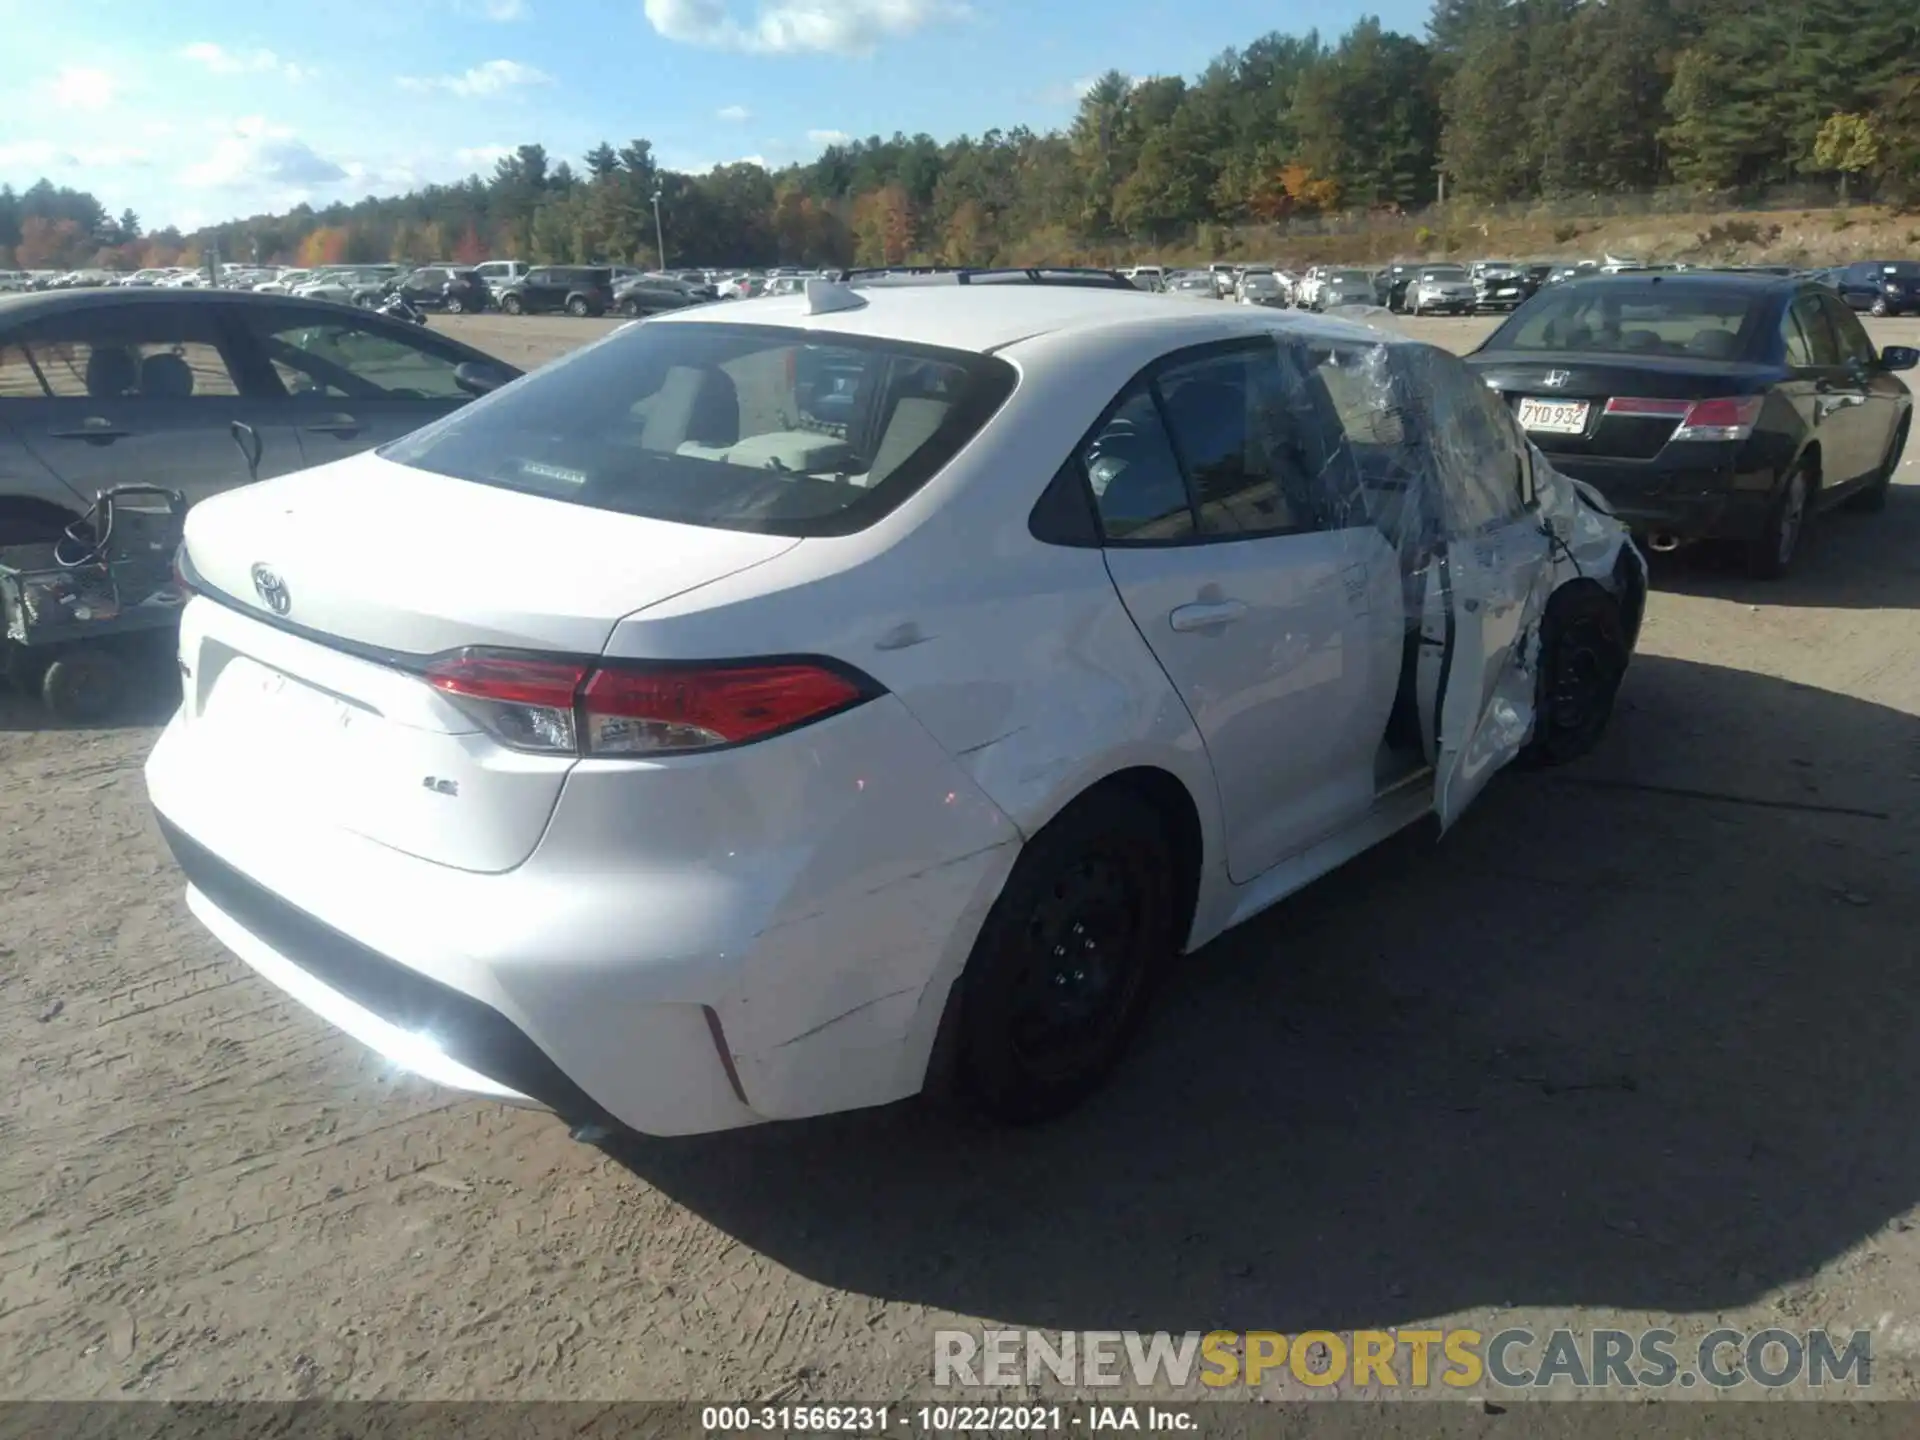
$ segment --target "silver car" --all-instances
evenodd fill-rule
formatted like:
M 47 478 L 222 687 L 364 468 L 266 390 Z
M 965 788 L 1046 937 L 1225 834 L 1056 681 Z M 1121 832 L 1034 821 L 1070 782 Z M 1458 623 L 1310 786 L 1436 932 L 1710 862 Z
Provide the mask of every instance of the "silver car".
M 181 491 L 190 503 L 237 485 L 334 460 L 396 439 L 518 376 L 519 371 L 469 347 L 412 325 L 326 303 L 241 291 L 112 288 L 0 296 L 0 546 L 54 539 L 109 486 L 138 481 Z
M 1413 315 L 1444 313 L 1472 315 L 1477 307 L 1477 291 L 1468 271 L 1462 265 L 1424 267 L 1408 288 L 1406 308 Z

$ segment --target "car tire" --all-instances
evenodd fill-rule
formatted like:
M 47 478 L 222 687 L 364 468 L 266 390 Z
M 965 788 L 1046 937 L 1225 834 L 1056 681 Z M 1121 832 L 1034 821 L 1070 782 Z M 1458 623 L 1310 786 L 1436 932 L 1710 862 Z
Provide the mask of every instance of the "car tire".
M 501 309 L 508 315 L 518 316 L 524 313 L 524 305 L 522 300 L 519 296 L 510 294 L 501 299 Z
M 640 307 L 636 301 L 629 299 L 619 302 L 617 309 L 622 316 L 630 318 L 639 318 L 641 314 Z
M 1810 468 L 1804 461 L 1797 464 L 1774 498 L 1761 533 L 1750 542 L 1747 551 L 1747 572 L 1755 579 L 1772 580 L 1782 578 L 1790 571 L 1803 543 L 1807 522 L 1811 514 L 1815 486 Z
M 1538 682 L 1534 731 L 1522 758 L 1530 766 L 1545 767 L 1568 763 L 1589 753 L 1604 735 L 1631 655 L 1617 598 L 1592 581 L 1575 581 L 1554 592 L 1541 619 Z
M 450 315 L 458 315 L 464 313 L 464 303 L 458 298 L 449 297 L 445 302 L 445 312 Z
M 1872 302 L 1869 308 L 1869 313 L 1875 317 L 1886 317 L 1890 311 L 1884 296 L 1878 296 Z
M 590 315 L 592 307 L 584 297 L 576 296 L 570 298 L 566 303 L 566 310 L 568 314 L 576 318 L 585 318 Z
M 1901 421 L 1892 438 L 1888 452 L 1881 466 L 1867 486 L 1845 502 L 1845 508 L 1856 512 L 1877 513 L 1886 509 L 1889 492 L 1909 436 L 1911 420 L 1910 416 Z
M 43 706 L 58 720 L 86 724 L 107 717 L 118 707 L 124 692 L 124 666 L 114 654 L 96 644 L 78 646 L 55 656 L 42 674 L 39 687 Z
M 1085 797 L 1064 811 L 1024 848 L 979 935 L 956 991 L 960 1009 L 956 1057 L 958 1096 L 987 1118 L 1008 1125 L 1034 1124 L 1058 1117 L 1075 1107 L 1103 1082 L 1123 1055 L 1144 1012 L 1151 981 L 1179 944 L 1175 916 L 1175 856 L 1160 815 L 1144 799 L 1113 789 Z

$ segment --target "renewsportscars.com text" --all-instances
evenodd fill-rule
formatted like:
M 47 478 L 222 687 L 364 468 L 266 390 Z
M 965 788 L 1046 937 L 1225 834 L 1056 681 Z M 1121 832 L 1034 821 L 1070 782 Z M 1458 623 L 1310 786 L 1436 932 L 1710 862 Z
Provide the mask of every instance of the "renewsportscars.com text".
M 1842 1381 L 1865 1389 L 1872 1384 L 1872 1332 L 1715 1329 L 1690 1339 L 1670 1329 L 1533 1331 L 1515 1327 L 1491 1333 L 1459 1328 L 1441 1330 L 1184 1333 L 1099 1331 L 941 1330 L 934 1335 L 934 1384 L 944 1388 L 993 1388 L 1054 1382 L 1077 1389 L 1122 1386 L 1181 1390 L 1196 1384 L 1213 1390 L 1290 1383 L 1311 1387 L 1472 1388 L 1490 1385 L 1512 1390 L 1574 1388 L 1731 1390 L 1743 1386 L 1820 1388 Z

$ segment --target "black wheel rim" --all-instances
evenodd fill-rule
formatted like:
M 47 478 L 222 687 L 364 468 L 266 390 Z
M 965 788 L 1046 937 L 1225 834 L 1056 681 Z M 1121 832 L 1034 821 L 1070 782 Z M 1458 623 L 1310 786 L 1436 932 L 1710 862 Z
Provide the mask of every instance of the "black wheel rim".
M 100 718 L 111 708 L 114 698 L 115 684 L 113 674 L 104 667 L 92 663 L 67 661 L 63 663 L 59 677 L 56 701 L 58 709 L 71 718 L 84 721 Z
M 1576 622 L 1563 631 L 1555 652 L 1548 694 L 1549 717 L 1555 730 L 1564 733 L 1579 733 L 1591 726 L 1603 715 L 1617 676 L 1613 649 L 1598 622 L 1589 619 Z
M 1011 1039 L 1016 1057 L 1029 1072 L 1044 1078 L 1068 1077 L 1099 1061 L 1123 1028 L 1141 979 L 1140 897 L 1114 856 L 1085 856 L 1064 869 L 1030 913 L 1023 937 L 1024 962 L 1012 1002 Z

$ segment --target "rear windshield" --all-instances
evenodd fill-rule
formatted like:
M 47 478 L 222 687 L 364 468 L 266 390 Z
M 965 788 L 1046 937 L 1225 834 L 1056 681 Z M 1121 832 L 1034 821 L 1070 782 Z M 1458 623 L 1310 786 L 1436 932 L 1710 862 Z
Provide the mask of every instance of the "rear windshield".
M 1466 270 L 1462 267 L 1427 267 L 1419 273 L 1426 278 L 1441 280 L 1463 280 L 1468 278 Z
M 892 510 L 942 468 L 980 429 L 1013 390 L 1016 372 L 1004 361 L 988 356 L 815 331 L 724 324 L 650 322 L 631 325 L 380 451 L 388 460 L 456 478 L 648 518 L 800 537 L 854 533 Z
M 1544 292 L 1526 304 L 1485 342 L 1485 350 L 1643 353 L 1731 359 L 1743 352 L 1741 337 L 1753 308 L 1755 296 L 1742 290 L 1689 288 L 1671 283 L 1606 282 Z

